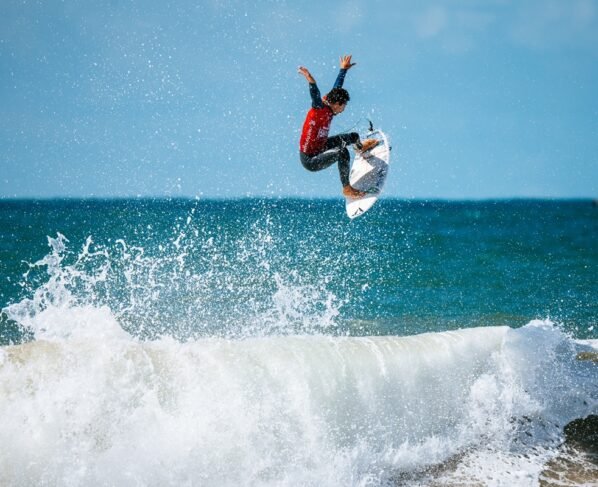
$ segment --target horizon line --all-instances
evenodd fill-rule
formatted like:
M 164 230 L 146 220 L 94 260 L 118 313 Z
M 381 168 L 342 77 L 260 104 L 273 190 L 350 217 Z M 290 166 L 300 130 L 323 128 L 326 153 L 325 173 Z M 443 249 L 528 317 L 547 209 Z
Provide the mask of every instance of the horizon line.
M 41 202 L 64 201 L 180 201 L 212 201 L 216 202 L 257 200 L 272 201 L 294 200 L 305 201 L 329 201 L 344 200 L 344 197 L 326 196 L 317 197 L 297 196 L 265 196 L 254 195 L 223 197 L 207 196 L 137 196 L 9 196 L 0 196 L 0 203 L 7 202 L 30 202 L 37 201 Z M 383 200 L 413 202 L 497 202 L 520 201 L 585 201 L 598 203 L 598 197 L 582 196 L 565 197 L 561 196 L 517 196 L 475 197 L 454 198 L 450 197 L 405 197 L 389 196 L 380 199 Z

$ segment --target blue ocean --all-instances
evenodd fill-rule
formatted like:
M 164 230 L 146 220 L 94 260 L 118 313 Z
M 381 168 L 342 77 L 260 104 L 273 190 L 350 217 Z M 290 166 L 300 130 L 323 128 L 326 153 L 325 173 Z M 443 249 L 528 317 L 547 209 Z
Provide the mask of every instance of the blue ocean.
M 364 216 L 349 221 L 342 200 L 244 199 L 1 200 L 0 214 L 0 485 L 46 485 L 87 486 L 487 486 L 597 485 L 598 345 L 598 207 L 590 200 L 423 201 L 383 199 Z

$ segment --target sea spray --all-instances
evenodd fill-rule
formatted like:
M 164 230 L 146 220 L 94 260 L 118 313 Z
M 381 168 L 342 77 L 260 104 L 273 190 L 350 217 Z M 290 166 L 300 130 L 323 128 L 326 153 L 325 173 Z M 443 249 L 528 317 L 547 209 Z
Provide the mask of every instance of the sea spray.
M 49 254 L 28 266 L 21 283 L 26 297 L 4 308 L 3 313 L 27 332 L 33 332 L 39 339 L 47 332 L 56 333 L 61 327 L 55 323 L 53 332 L 41 327 L 40 321 L 33 322 L 31 318 L 46 310 L 65 310 L 75 306 L 108 307 L 123 328 L 133 335 L 147 339 L 166 335 L 184 339 L 205 336 L 247 337 L 277 334 L 312 333 L 334 330 L 339 308 L 345 303 L 327 289 L 328 278 L 324 275 L 321 281 L 306 280 L 288 261 L 288 257 L 272 251 L 276 244 L 269 232 L 271 223 L 267 220 L 253 224 L 249 235 L 231 241 L 217 239 L 207 231 L 202 236 L 189 215 L 183 228 L 178 225 L 171 239 L 148 247 L 130 244 L 123 239 L 105 243 L 94 243 L 91 236 L 86 239 L 80 250 L 74 249 L 66 236 L 48 237 Z

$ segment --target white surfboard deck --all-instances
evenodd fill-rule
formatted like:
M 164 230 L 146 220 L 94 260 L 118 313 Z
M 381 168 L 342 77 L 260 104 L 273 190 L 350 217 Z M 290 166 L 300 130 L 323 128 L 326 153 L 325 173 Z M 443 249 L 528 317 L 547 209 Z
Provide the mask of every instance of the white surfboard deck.
M 353 219 L 363 214 L 373 206 L 381 194 L 387 177 L 390 159 L 390 148 L 387 136 L 380 130 L 376 130 L 368 134 L 368 138 L 377 138 L 380 142 L 378 145 L 365 153 L 356 152 L 349 178 L 351 186 L 359 190 L 367 193 L 363 198 L 350 198 L 346 197 L 346 211 L 349 218 Z

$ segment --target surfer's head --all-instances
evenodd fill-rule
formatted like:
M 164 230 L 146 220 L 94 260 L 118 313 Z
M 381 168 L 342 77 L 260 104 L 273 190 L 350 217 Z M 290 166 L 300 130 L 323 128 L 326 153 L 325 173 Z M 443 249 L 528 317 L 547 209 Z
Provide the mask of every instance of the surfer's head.
M 335 115 L 341 113 L 345 108 L 347 103 L 350 99 L 349 93 L 345 89 L 341 88 L 333 88 L 325 97 L 325 101 L 332 110 Z

